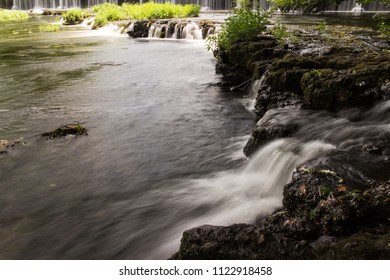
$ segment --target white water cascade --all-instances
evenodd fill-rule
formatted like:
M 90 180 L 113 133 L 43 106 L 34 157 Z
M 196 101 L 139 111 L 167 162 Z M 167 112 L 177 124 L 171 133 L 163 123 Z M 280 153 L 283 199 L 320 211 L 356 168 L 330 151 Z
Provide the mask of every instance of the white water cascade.
M 202 26 L 197 22 L 193 21 L 161 20 L 152 23 L 149 28 L 148 33 L 148 38 L 161 39 L 177 39 L 196 40 L 200 40 L 204 39 L 208 36 L 218 32 L 220 28 L 220 24 L 216 23 L 211 25 Z M 128 31 L 134 31 L 134 22 L 128 27 Z
M 219 225 L 229 225 L 235 223 L 255 223 L 257 219 L 268 214 L 282 205 L 283 186 L 289 182 L 296 167 L 309 160 L 333 150 L 334 146 L 321 141 L 302 142 L 291 137 L 274 141 L 268 144 L 255 153 L 242 168 L 234 171 L 224 171 L 207 178 L 183 182 L 169 197 L 166 202 L 174 208 L 180 208 L 177 203 L 185 205 L 187 209 L 198 209 L 200 204 L 204 209 L 212 209 L 194 219 L 182 221 L 166 235 L 162 246 L 156 250 L 154 258 L 167 257 L 175 251 L 182 232 L 190 228 L 206 224 Z

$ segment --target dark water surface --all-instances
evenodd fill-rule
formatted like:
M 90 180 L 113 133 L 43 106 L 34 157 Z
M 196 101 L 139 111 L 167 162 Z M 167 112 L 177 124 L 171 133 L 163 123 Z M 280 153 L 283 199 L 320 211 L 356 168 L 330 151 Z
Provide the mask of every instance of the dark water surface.
M 103 258 L 166 258 L 176 249 L 181 233 L 175 225 L 209 211 L 212 205 L 199 203 L 189 207 L 177 193 L 187 186 L 187 180 L 236 166 L 239 161 L 232 159 L 232 151 L 240 151 L 239 139 L 251 131 L 254 116 L 237 100 L 230 97 L 216 85 L 219 80 L 215 73 L 215 63 L 211 53 L 206 52 L 204 42 L 138 41 L 126 37 L 98 36 L 93 31 L 71 30 L 55 33 L 38 33 L 39 20 L 33 18 L 33 22 L 0 25 L 0 139 L 14 140 L 21 137 L 25 143 L 0 156 L 0 259 L 20 258 L 24 259 Z M 40 137 L 41 133 L 52 130 L 63 124 L 77 122 L 82 122 L 89 130 L 89 136 L 48 141 Z M 156 250 L 174 233 L 173 244 L 168 249 Z

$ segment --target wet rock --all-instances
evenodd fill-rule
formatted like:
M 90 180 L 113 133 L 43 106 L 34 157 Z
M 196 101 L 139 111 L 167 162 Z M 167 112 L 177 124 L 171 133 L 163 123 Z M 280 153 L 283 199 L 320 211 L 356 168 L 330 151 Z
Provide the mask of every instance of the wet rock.
M 370 215 L 378 219 L 386 220 L 390 218 L 390 181 L 383 183 L 373 183 L 372 188 L 366 190 L 363 194 L 364 198 L 368 201 L 370 208 Z
M 138 20 L 140 21 L 135 21 L 131 22 L 127 30 L 127 34 L 131 37 L 136 38 L 147 38 L 148 36 L 149 28 L 152 22 L 147 20 Z
M 367 200 L 363 197 L 361 189 L 357 189 L 353 186 L 346 185 L 344 179 L 338 174 L 329 170 L 314 170 L 300 169 L 294 173 L 292 181 L 284 187 L 283 200 L 283 205 L 291 215 L 302 220 L 301 223 L 309 225 L 317 235 L 326 234 L 343 234 L 353 231 L 368 215 L 369 206 Z M 293 229 L 295 234 L 305 228 L 301 226 L 301 228 Z M 291 225 L 285 224 L 282 226 L 291 229 Z
M 250 138 L 246 144 L 244 148 L 244 154 L 249 157 L 251 155 L 261 146 L 270 141 L 277 138 L 286 137 L 290 135 L 298 128 L 298 124 L 294 122 L 294 119 L 287 119 L 283 117 L 283 110 L 269 110 L 263 117 L 256 125 L 254 129 Z M 285 110 L 289 110 L 287 107 Z
M 179 251 L 171 259 L 255 259 L 259 258 L 259 245 L 263 241 L 262 236 L 258 228 L 252 225 L 244 224 L 235 224 L 228 227 L 206 225 L 198 227 L 185 231 L 183 234 Z
M 337 242 L 329 245 L 325 245 L 314 249 L 319 259 L 337 259 L 350 260 L 354 259 L 359 260 L 386 260 L 390 259 L 390 247 L 389 245 L 390 235 L 388 232 L 384 234 L 375 234 L 367 232 L 358 232 L 347 237 L 343 238 Z
M 84 135 L 88 135 L 88 130 L 84 127 L 79 124 L 67 124 L 69 125 L 65 125 L 61 126 L 53 131 L 44 133 L 43 132 L 42 136 L 47 138 L 52 139 L 63 137 L 70 135 L 76 135 L 74 136 Z

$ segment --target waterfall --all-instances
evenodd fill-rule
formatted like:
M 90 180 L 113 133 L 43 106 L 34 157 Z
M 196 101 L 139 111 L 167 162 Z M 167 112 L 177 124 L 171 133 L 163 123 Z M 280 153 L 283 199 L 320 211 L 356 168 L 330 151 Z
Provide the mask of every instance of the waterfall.
M 160 20 L 162 21 L 157 21 L 151 24 L 148 31 L 148 38 L 163 39 L 179 39 L 196 40 L 200 40 L 204 39 L 208 36 L 219 30 L 219 24 L 208 25 L 206 26 L 202 26 L 197 22 L 188 21 L 166 20 Z M 135 24 L 131 23 L 126 32 L 130 32 L 134 31 L 134 25 Z
M 199 209 L 201 205 L 204 212 L 194 218 L 180 221 L 167 235 L 161 237 L 164 241 L 161 247 L 156 249 L 154 258 L 171 255 L 177 248 L 177 243 L 183 231 L 190 228 L 206 224 L 219 225 L 229 225 L 235 223 L 255 223 L 258 219 L 263 217 L 282 205 L 283 186 L 289 182 L 296 167 L 308 160 L 330 152 L 336 148 L 332 145 L 318 140 L 306 142 L 302 142 L 297 139 L 286 138 L 274 141 L 265 146 L 255 153 L 241 169 L 221 172 L 205 178 L 182 182 L 183 186 L 179 184 L 174 192 L 169 197 L 165 203 L 170 204 L 172 208 L 180 207 L 176 204 L 184 205 L 187 211 Z

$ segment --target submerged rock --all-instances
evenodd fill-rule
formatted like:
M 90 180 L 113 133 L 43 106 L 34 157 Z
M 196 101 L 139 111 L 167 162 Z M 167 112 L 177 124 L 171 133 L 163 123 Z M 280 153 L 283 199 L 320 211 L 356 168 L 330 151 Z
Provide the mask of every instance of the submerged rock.
M 14 147 L 19 144 L 24 144 L 23 138 L 19 139 L 11 140 L 0 140 L 0 154 L 4 154 L 9 152 L 8 151 Z
M 77 136 L 82 135 L 88 135 L 88 130 L 84 127 L 79 124 L 67 124 L 69 125 L 65 125 L 61 126 L 53 131 L 44 133 L 41 135 L 50 139 L 53 139 L 67 136 L 68 135 L 73 135 Z

